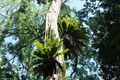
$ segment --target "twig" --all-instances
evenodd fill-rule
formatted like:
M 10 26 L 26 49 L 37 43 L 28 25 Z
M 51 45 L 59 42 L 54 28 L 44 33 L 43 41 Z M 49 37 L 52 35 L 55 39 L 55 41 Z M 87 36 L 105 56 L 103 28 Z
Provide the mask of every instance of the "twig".
M 8 18 L 8 17 L 0 13 L 0 15 L 6 18 L 7 20 Z
M 7 62 L 9 62 L 17 56 L 17 54 L 16 54 Z

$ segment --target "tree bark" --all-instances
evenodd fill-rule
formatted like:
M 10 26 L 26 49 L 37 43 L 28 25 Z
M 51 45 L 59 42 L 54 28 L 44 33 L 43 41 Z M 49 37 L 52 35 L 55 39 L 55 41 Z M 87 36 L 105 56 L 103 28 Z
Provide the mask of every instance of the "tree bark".
M 53 0 L 51 6 L 48 11 L 47 15 L 46 16 L 46 23 L 45 32 L 45 36 L 48 36 L 54 40 L 54 39 L 58 38 L 60 41 L 59 33 L 58 32 L 58 28 L 57 21 L 59 14 L 62 2 L 62 0 Z M 47 80 L 62 80 L 63 77 L 62 72 L 59 71 L 59 73 L 55 74 L 51 77 Z M 57 59 L 61 64 L 64 68 L 64 57 L 65 56 L 61 55 L 57 57 Z M 61 50 L 62 52 L 62 47 Z
M 58 28 L 57 23 L 58 16 L 60 11 L 61 5 L 62 0 L 53 0 L 51 6 L 48 11 L 47 15 L 46 16 L 46 27 L 45 32 L 46 30 L 46 35 L 50 35 L 50 34 L 54 35 L 54 38 L 59 38 Z

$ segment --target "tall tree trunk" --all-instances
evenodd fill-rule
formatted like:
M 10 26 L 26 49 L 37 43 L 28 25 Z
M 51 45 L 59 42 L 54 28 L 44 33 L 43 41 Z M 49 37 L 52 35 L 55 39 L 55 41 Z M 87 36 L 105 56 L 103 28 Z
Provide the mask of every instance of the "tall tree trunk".
M 59 33 L 58 32 L 58 28 L 57 21 L 61 6 L 62 0 L 53 0 L 51 6 L 48 11 L 47 15 L 46 16 L 46 24 L 45 33 L 46 35 L 44 36 L 48 36 L 54 40 L 54 39 L 58 38 L 60 41 Z M 63 78 L 62 72 L 59 71 L 59 73 L 53 75 L 49 80 L 62 80 L 62 76 Z M 63 67 L 64 65 L 64 56 L 62 55 L 60 56 L 58 56 L 57 59 L 61 64 Z M 62 51 L 62 48 L 61 49 Z

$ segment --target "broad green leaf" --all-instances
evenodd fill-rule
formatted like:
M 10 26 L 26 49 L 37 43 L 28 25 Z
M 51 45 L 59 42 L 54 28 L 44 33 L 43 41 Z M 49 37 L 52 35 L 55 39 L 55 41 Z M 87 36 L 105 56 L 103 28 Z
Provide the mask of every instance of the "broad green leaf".
M 39 42 L 39 40 L 35 40 L 35 45 L 37 49 L 38 50 L 43 54 L 44 54 L 43 50 L 43 46 L 44 47 L 42 43 Z

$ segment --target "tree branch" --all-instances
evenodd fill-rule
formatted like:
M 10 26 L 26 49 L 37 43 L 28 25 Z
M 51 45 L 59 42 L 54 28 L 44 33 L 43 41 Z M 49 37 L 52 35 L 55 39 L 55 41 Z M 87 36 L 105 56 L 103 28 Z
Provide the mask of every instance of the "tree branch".
M 8 19 L 8 17 L 0 13 L 0 15 L 7 19 Z
M 17 55 L 16 53 L 10 60 L 7 61 L 9 62 L 14 59 Z
M 78 58 L 77 54 L 76 53 L 75 64 L 73 68 L 73 71 L 70 76 L 71 78 L 72 76 L 76 71 L 77 70 Z

